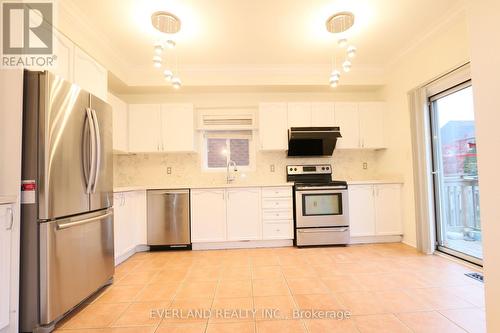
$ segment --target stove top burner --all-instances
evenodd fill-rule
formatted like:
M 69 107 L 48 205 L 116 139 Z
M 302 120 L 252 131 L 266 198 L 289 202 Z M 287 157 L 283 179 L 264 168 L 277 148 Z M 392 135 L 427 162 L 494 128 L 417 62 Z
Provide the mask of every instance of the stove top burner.
M 286 169 L 287 171 L 287 181 L 293 181 L 296 186 L 306 187 L 304 186 L 313 187 L 340 186 L 347 187 L 347 182 L 343 181 L 336 180 L 332 180 L 332 166 L 329 164 L 320 164 L 316 165 L 288 165 Z

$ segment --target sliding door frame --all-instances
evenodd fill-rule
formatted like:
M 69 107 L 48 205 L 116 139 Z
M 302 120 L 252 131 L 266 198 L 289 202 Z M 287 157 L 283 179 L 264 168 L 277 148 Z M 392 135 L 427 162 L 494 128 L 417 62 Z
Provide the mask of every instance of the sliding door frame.
M 469 79 L 465 81 L 438 93 L 428 97 L 427 102 L 429 115 L 430 135 L 430 146 L 432 159 L 431 164 L 432 168 L 431 172 L 432 176 L 434 209 L 435 241 L 436 250 L 480 266 L 484 265 L 482 259 L 474 257 L 465 253 L 457 251 L 442 245 L 445 236 L 442 234 L 443 224 L 447 222 L 443 220 L 443 213 L 441 210 L 441 201 L 442 193 L 440 178 L 442 169 L 442 160 L 438 157 L 442 156 L 439 132 L 439 128 L 437 111 L 435 108 L 435 101 L 472 86 L 472 81 Z

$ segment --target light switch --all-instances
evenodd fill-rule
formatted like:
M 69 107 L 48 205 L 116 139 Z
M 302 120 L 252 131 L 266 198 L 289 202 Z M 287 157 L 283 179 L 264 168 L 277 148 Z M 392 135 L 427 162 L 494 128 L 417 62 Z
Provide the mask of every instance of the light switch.
M 364 170 L 368 169 L 368 163 L 367 162 L 363 162 L 363 168 Z
M 169 176 L 172 172 L 172 168 L 171 167 L 167 167 L 167 174 L 169 174 Z
M 276 165 L 272 164 L 270 166 L 270 172 L 275 172 L 275 166 Z

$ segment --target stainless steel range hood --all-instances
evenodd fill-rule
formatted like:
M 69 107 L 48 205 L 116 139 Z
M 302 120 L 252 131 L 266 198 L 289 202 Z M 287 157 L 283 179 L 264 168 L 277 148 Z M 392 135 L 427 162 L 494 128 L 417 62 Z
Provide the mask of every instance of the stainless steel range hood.
M 288 156 L 292 157 L 323 156 L 331 156 L 335 148 L 337 140 L 341 136 L 339 127 L 293 127 L 289 129 L 288 138 Z

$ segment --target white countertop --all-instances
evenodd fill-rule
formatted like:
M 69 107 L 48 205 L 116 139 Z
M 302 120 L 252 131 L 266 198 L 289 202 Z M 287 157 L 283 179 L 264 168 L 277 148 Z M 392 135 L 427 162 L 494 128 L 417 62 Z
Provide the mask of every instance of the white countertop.
M 8 204 L 15 203 L 17 200 L 17 196 L 13 195 L 0 195 L 0 204 Z
M 195 185 L 175 185 L 153 186 L 135 186 L 115 187 L 113 192 L 119 192 L 138 191 L 145 190 L 168 189 L 200 189 L 223 188 L 236 188 L 259 187 L 274 187 L 293 186 L 293 182 L 283 183 L 261 184 L 230 183 L 232 184 L 217 184 Z
M 234 188 L 257 187 L 274 187 L 293 186 L 293 182 L 283 182 L 285 183 L 257 184 L 234 183 L 228 184 L 216 184 L 194 185 L 164 185 L 146 186 L 148 185 L 140 186 L 131 186 L 115 187 L 114 192 L 142 191 L 146 190 L 177 189 L 199 189 L 222 188 Z M 348 181 L 348 185 L 380 184 L 401 184 L 404 182 L 400 180 L 390 179 L 376 179 L 374 180 L 352 180 Z
M 347 181 L 348 185 L 355 185 L 374 184 L 401 184 L 405 183 L 401 180 L 393 179 L 377 179 L 373 180 L 353 180 Z

